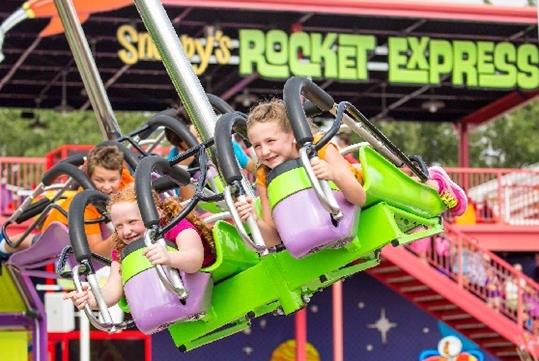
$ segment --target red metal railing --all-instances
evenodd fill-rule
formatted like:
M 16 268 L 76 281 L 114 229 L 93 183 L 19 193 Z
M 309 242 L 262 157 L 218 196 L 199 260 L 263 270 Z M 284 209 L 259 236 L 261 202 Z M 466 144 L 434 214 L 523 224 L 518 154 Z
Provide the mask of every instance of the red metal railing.
M 44 171 L 45 162 L 45 158 L 29 157 L 0 157 L 0 215 L 5 216 L 9 216 L 19 206 L 22 201 L 33 189 L 40 181 Z
M 447 171 L 451 178 L 464 188 L 475 208 L 477 222 L 488 223 L 500 223 L 512 225 L 539 225 L 539 170 L 516 169 L 468 168 L 448 168 Z
M 467 236 L 450 225 L 446 225 L 446 230 L 444 234 L 421 240 L 409 246 L 408 250 L 416 255 L 458 284 L 461 288 L 465 289 L 485 301 L 487 305 L 510 319 L 520 326 L 527 342 L 539 342 L 539 285 L 520 271 L 493 253 L 478 246 L 473 239 Z

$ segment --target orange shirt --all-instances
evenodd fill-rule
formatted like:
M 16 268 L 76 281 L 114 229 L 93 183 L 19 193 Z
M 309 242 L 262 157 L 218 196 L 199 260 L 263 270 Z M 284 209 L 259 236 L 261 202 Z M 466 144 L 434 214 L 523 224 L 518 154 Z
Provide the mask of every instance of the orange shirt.
M 55 209 L 53 209 L 46 218 L 41 229 L 43 231 L 53 222 L 59 222 L 67 226 L 68 224 L 67 218 L 59 211 Z M 85 208 L 84 217 L 85 221 L 89 221 L 100 218 L 101 216 L 100 212 L 92 205 L 90 205 Z M 127 169 L 123 168 L 120 183 L 120 190 L 124 189 L 128 185 L 132 183 L 134 179 Z M 85 224 L 85 234 L 90 235 L 99 234 L 101 231 L 99 223 Z M 74 197 L 77 193 L 74 194 L 57 204 L 68 213 L 69 207 Z

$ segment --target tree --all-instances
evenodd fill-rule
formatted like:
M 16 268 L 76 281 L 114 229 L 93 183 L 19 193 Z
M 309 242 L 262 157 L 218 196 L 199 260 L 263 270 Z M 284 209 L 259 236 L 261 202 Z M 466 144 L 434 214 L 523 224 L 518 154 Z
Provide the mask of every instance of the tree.
M 539 162 L 539 100 L 523 107 L 496 120 L 486 124 L 474 130 L 470 137 L 471 165 L 475 167 L 503 167 L 518 168 Z
M 103 140 L 93 112 L 72 112 L 63 114 L 50 110 L 34 110 L 34 119 L 22 119 L 20 109 L 1 109 L 0 114 L 0 152 L 1 156 L 42 156 L 53 149 L 65 144 L 96 144 Z M 134 130 L 150 117 L 142 113 L 124 112 L 115 114 L 120 127 L 124 133 Z

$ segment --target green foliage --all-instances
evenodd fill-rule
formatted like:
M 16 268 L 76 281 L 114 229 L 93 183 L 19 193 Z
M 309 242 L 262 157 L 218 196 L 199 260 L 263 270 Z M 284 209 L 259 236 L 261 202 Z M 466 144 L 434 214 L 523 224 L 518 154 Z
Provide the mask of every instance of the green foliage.
M 50 110 L 34 110 L 35 115 L 34 119 L 22 119 L 20 109 L 0 109 L 0 116 L 0 156 L 42 156 L 51 150 L 65 144 L 96 144 L 103 140 L 102 136 L 93 112 L 72 112 L 63 114 Z M 115 114 L 121 130 L 126 133 L 135 129 L 150 117 L 140 113 L 130 113 L 124 112 Z
M 35 119 L 22 119 L 20 109 L 0 109 L 0 156 L 42 156 L 51 150 L 65 144 L 95 144 L 101 141 L 102 137 L 93 112 L 74 112 L 63 114 L 50 110 L 33 110 L 36 115 Z M 470 166 L 475 167 L 520 167 L 539 162 L 539 103 L 537 101 L 518 110 L 470 131 Z M 443 123 L 392 122 L 377 122 L 376 124 L 391 141 L 407 154 L 420 154 L 428 164 L 438 163 L 444 166 L 458 166 L 458 132 L 453 124 Z M 151 114 L 121 112 L 115 115 L 123 133 L 131 132 L 149 118 Z M 34 127 L 37 118 L 44 128 Z M 360 139 L 352 137 L 352 142 Z
M 498 167 L 517 168 L 539 162 L 539 100 L 506 115 L 470 131 L 469 136 L 470 167 Z M 444 166 L 458 166 L 458 132 L 454 124 L 445 123 L 387 122 L 381 122 L 375 123 L 391 141 L 407 154 L 420 154 L 428 164 L 438 163 Z M 357 137 L 353 140 L 358 141 Z
M 458 162 L 458 150 L 457 133 L 452 124 L 444 123 L 393 122 L 381 122 L 376 124 L 389 139 L 400 149 L 407 154 L 420 155 L 428 164 L 439 163 L 445 166 L 456 166 Z
M 472 167 L 503 167 L 518 168 L 539 162 L 539 100 L 523 107 L 492 122 L 486 124 L 473 131 L 470 138 L 471 160 Z

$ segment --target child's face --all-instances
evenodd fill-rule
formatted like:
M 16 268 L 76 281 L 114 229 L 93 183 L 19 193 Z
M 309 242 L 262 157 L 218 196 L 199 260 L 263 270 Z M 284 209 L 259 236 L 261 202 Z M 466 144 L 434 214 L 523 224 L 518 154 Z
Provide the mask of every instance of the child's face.
M 110 195 L 119 192 L 120 188 L 121 178 L 121 171 L 117 170 L 110 170 L 100 166 L 95 166 L 92 174 L 90 178 L 94 185 L 96 186 L 97 190 L 108 195 Z
M 295 140 L 292 132 L 284 132 L 276 121 L 261 123 L 254 123 L 248 130 L 248 137 L 255 151 L 257 157 L 260 163 L 272 169 L 288 160 L 298 158 L 299 154 L 296 148 Z
M 111 205 L 110 215 L 112 223 L 120 240 L 126 244 L 138 239 L 143 236 L 146 229 L 143 223 L 141 215 L 136 202 L 121 202 Z

